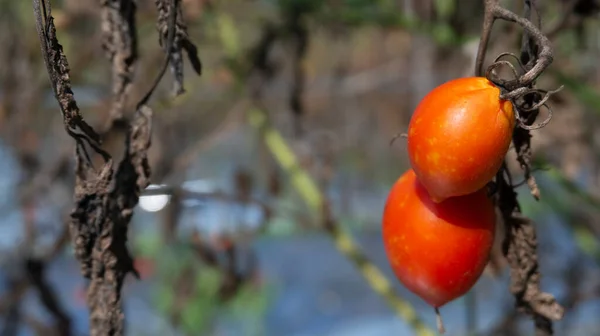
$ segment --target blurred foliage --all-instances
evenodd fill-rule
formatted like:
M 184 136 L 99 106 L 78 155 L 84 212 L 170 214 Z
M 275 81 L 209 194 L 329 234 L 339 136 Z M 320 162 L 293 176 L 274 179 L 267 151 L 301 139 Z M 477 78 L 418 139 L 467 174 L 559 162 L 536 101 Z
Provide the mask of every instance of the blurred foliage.
M 246 283 L 231 300 L 222 303 L 218 295 L 220 286 L 222 282 L 222 274 L 215 269 L 201 263 L 188 246 L 184 245 L 165 245 L 159 235 L 155 233 L 143 233 L 136 238 L 136 253 L 138 257 L 148 258 L 154 261 L 157 274 L 153 275 L 152 287 L 155 287 L 153 299 L 158 310 L 166 316 L 173 316 L 174 312 L 181 312 L 174 327 L 180 328 L 186 335 L 210 334 L 217 317 L 227 316 L 237 321 L 243 321 L 246 335 L 261 335 L 264 315 L 273 296 L 272 290 L 268 284 L 262 284 Z M 187 286 L 181 282 L 189 282 L 189 286 L 179 298 L 177 292 L 181 291 L 181 286 Z
M 410 32 L 429 36 L 440 46 L 458 46 L 475 38 L 476 34 L 465 32 L 460 32 L 453 28 L 453 16 L 457 13 L 458 1 L 434 0 L 435 17 L 430 20 L 423 19 L 398 9 L 396 2 L 383 0 L 369 1 L 355 0 L 333 1 L 271 0 L 269 4 L 277 9 L 284 20 L 290 15 L 300 13 L 310 19 L 313 24 L 326 26 L 334 29 L 338 26 L 350 29 L 367 26 L 376 26 L 386 29 L 404 29 Z M 521 198 L 526 215 L 538 217 L 545 213 L 552 212 L 564 217 L 567 222 L 573 223 L 572 211 L 581 200 L 598 209 L 598 204 L 586 191 L 576 186 L 562 175 L 554 168 L 539 174 L 544 176 L 544 197 L 541 203 L 534 202 L 525 192 Z M 297 160 L 294 154 L 285 143 L 285 139 L 275 129 L 267 128 L 264 134 L 264 141 L 284 170 L 288 172 L 292 187 L 300 194 L 313 215 L 319 215 L 323 197 L 309 175 L 301 169 L 297 169 Z M 235 19 L 228 13 L 217 10 L 207 13 L 206 30 L 222 46 L 227 65 L 238 81 L 238 88 L 243 87 L 245 79 L 242 64 L 248 60 L 241 42 L 243 34 L 237 29 Z M 582 101 L 596 109 L 600 104 L 600 97 L 594 89 L 581 81 L 555 71 L 551 73 Z M 573 225 L 573 237 L 583 252 L 598 260 L 599 252 L 598 241 L 585 225 Z M 267 232 L 277 235 L 285 235 L 299 232 L 293 219 L 280 216 L 273 220 Z M 249 112 L 249 122 L 259 130 L 264 126 L 266 115 L 264 111 L 254 109 Z M 334 237 L 340 251 L 356 250 L 350 238 L 341 233 L 340 237 Z M 369 271 L 365 274 L 368 280 L 371 275 L 373 288 L 388 288 L 387 280 L 381 282 L 379 276 Z M 400 303 L 396 306 L 399 314 L 409 320 L 416 318 L 411 308 Z M 340 222 L 349 227 L 358 226 L 361 220 L 353 216 Z M 218 283 L 218 279 L 205 274 L 202 282 L 206 284 Z M 207 308 L 198 303 L 195 314 L 205 316 Z M 197 321 L 195 328 L 205 327 L 201 322 Z M 417 329 L 427 334 L 426 329 L 420 329 L 417 322 Z M 568 49 L 568 43 L 562 46 Z
M 562 72 L 554 70 L 555 71 L 550 72 L 556 77 L 557 81 L 561 83 L 571 92 L 576 96 L 579 101 L 586 105 L 589 109 L 597 114 L 600 114 L 600 94 L 598 94 L 598 90 L 581 80 Z
M 247 1 L 214 2 L 213 6 L 204 8 L 198 16 L 189 17 L 190 32 L 200 43 L 199 48 L 208 65 L 203 78 L 186 77 L 188 92 L 174 100 L 168 97 L 159 101 L 156 113 L 169 122 L 182 115 L 183 124 L 197 127 L 187 132 L 204 135 L 202 127 L 211 129 L 213 118 L 224 116 L 222 105 L 197 108 L 196 95 L 207 87 L 227 87 L 224 94 L 210 92 L 208 99 L 229 102 L 246 93 L 250 61 L 248 56 L 262 29 L 270 24 L 278 27 L 283 37 L 290 38 L 286 25 L 292 15 L 301 15 L 315 35 L 325 32 L 334 35 L 358 36 L 366 28 L 385 32 L 401 31 L 414 36 L 426 36 L 436 43 L 438 54 L 433 59 L 437 62 L 458 50 L 464 44 L 477 38 L 478 31 L 463 25 L 479 26 L 481 14 L 474 1 L 432 0 L 432 10 L 425 13 L 405 11 L 396 0 L 261 0 L 247 6 Z M 256 335 L 263 335 L 262 320 L 274 296 L 271 284 L 246 284 L 228 303 L 219 302 L 217 293 L 221 279 L 220 273 L 200 262 L 186 243 L 166 247 L 161 236 L 154 231 L 143 231 L 134 237 L 137 256 L 155 260 L 156 278 L 151 284 L 155 290 L 154 302 L 165 317 L 170 317 L 175 310 L 180 312 L 178 327 L 191 336 L 209 332 L 223 315 L 243 323 L 245 329 Z M 318 226 L 326 194 L 304 166 L 286 134 L 274 126 L 265 126 L 273 116 L 264 110 L 255 108 L 248 111 L 248 121 L 259 141 L 263 141 L 286 175 L 286 190 L 271 203 L 275 211 L 266 231 L 267 235 L 277 237 L 303 233 Z M 542 191 L 542 202 L 535 202 L 524 185 L 520 190 L 520 200 L 526 214 L 539 219 L 548 214 L 560 215 L 580 250 L 600 264 L 600 250 L 596 220 L 600 209 L 600 200 L 591 193 L 594 186 L 575 182 L 561 171 L 557 162 L 537 156 L 537 164 L 548 169 L 536 172 Z M 336 170 L 345 174 L 344 179 L 365 178 L 382 194 L 398 175 L 402 160 L 369 162 L 368 147 L 337 152 Z M 548 75 L 566 87 L 566 94 L 573 95 L 591 113 L 598 115 L 600 102 L 597 79 L 574 75 L 558 58 Z M 342 214 L 336 219 L 340 229 L 332 234 L 339 250 L 350 259 L 356 258 L 359 248 L 350 235 L 353 229 L 379 229 L 372 222 L 380 208 L 371 212 Z M 72 14 L 63 10 L 68 1 L 54 1 L 56 17 L 67 26 L 59 31 L 59 37 L 70 58 L 90 48 L 81 47 L 83 39 L 90 39 L 85 29 L 94 29 L 95 22 L 87 20 L 71 25 L 64 18 Z M 156 35 L 153 17 L 144 12 L 139 19 L 140 54 L 144 56 L 139 72 L 153 74 L 162 54 L 156 44 Z M 15 20 L 27 33 L 28 45 L 31 53 L 39 53 L 28 1 L 0 0 L 0 21 Z M 391 283 L 368 263 L 361 271 L 373 288 L 391 302 L 401 316 L 411 321 L 427 335 L 427 328 L 421 326 L 415 309 L 403 301 L 387 295 L 391 290 Z M 597 63 L 597 52 L 583 49 L 574 30 L 567 30 L 559 36 L 555 45 L 564 58 L 587 59 L 587 63 Z M 72 74 L 76 82 L 105 87 L 109 80 L 104 62 L 82 62 Z M 190 295 L 182 301 L 176 297 L 174 286 L 183 273 L 189 275 Z M 437 73 L 453 65 L 444 64 L 437 68 L 428 63 L 419 71 L 410 71 L 410 63 L 404 71 L 430 73 L 417 75 L 435 76 L 431 84 L 444 78 Z M 416 85 L 414 76 L 398 79 L 409 88 Z M 550 7 L 549 17 L 558 18 L 560 7 Z M 362 103 L 354 97 L 344 97 L 349 105 Z M 397 150 L 392 147 L 386 147 L 383 151 L 387 157 Z M 384 132 L 373 130 L 372 137 L 383 137 Z M 510 37 L 499 42 L 512 47 Z M 341 114 L 333 104 L 328 112 Z M 555 113 L 570 113 L 568 106 Z M 373 45 L 364 44 L 358 49 L 368 49 Z M 394 114 L 406 113 L 399 106 Z M 185 108 L 193 112 L 172 111 Z M 349 46 L 352 40 L 341 40 Z M 299 225 L 302 220 L 312 225 Z M 365 35 L 369 43 L 373 35 Z M 413 42 L 410 48 L 419 49 Z

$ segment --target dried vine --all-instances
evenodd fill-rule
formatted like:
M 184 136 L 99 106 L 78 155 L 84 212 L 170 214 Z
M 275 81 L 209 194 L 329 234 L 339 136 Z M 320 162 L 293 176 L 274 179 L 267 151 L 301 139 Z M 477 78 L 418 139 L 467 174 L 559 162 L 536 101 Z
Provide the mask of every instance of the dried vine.
M 160 36 L 159 41 L 169 59 L 169 68 L 175 79 L 173 91 L 175 95 L 183 94 L 185 91 L 183 83 L 184 79 L 183 72 L 183 60 L 182 51 L 185 50 L 192 66 L 195 72 L 200 75 L 202 71 L 202 65 L 198 55 L 197 48 L 190 40 L 187 31 L 187 27 L 183 20 L 181 4 L 181 0 L 155 0 L 155 4 L 157 8 L 158 12 L 157 28 Z M 174 27 L 175 31 L 172 43 L 168 43 L 169 27 Z M 172 22 L 168 21 L 175 20 Z
M 513 142 L 519 163 L 524 171 L 527 183 L 534 198 L 539 199 L 539 189 L 531 172 L 532 156 L 530 130 L 544 127 L 549 121 L 553 113 L 546 103 L 550 95 L 558 91 L 546 91 L 534 88 L 535 81 L 552 62 L 553 56 L 550 40 L 540 31 L 540 19 L 534 24 L 531 20 L 532 12 L 536 10 L 534 0 L 524 0 L 524 13 L 523 18 L 500 6 L 499 0 L 486 0 L 483 28 L 475 66 L 476 75 L 482 76 L 484 59 L 493 23 L 499 19 L 519 24 L 524 29 L 520 56 L 507 53 L 501 54 L 487 70 L 484 75 L 501 89 L 502 98 L 512 102 L 517 118 L 517 125 L 513 134 Z M 540 276 L 537 259 L 537 240 L 534 226 L 531 220 L 522 215 L 510 173 L 505 164 L 496 176 L 496 190 L 497 202 L 502 214 L 506 233 L 503 245 L 503 252 L 511 268 L 511 284 L 510 289 L 516 300 L 516 306 L 520 311 L 532 316 L 535 325 L 536 335 L 553 335 L 552 321 L 560 320 L 565 312 L 552 295 L 540 290 Z M 499 78 L 494 71 L 501 66 L 509 66 L 515 77 L 508 80 Z M 547 108 L 549 112 L 546 120 L 534 125 L 542 107 Z M 518 70 L 509 62 L 500 59 L 509 55 L 518 61 Z
M 102 46 L 105 51 L 106 55 L 112 64 L 112 88 L 114 100 L 110 115 L 110 121 L 108 127 L 112 127 L 112 122 L 123 119 L 123 111 L 127 96 L 133 81 L 134 73 L 134 66 L 138 56 L 135 20 L 136 5 L 134 0 L 101 0 L 101 14 Z
M 71 212 L 70 230 L 75 248 L 75 254 L 80 263 L 83 276 L 90 279 L 87 296 L 90 307 L 90 335 L 124 335 L 124 317 L 121 301 L 121 290 L 125 276 L 130 272 L 137 275 L 127 245 L 127 229 L 141 192 L 149 184 L 150 172 L 147 157 L 147 151 L 151 144 L 152 110 L 146 105 L 169 64 L 173 59 L 170 55 L 175 38 L 177 17 L 181 11 L 170 10 L 166 28 L 166 38 L 161 35 L 161 44 L 166 45 L 167 55 L 165 63 L 153 85 L 137 105 L 133 118 L 128 122 L 124 156 L 115 172 L 112 157 L 101 148 L 100 138 L 91 126 L 84 121 L 71 90 L 68 61 L 57 38 L 49 0 L 33 0 L 34 13 L 43 56 L 54 93 L 61 109 L 66 132 L 76 141 L 75 163 L 76 181 L 74 196 L 75 209 Z M 121 58 L 125 55 L 135 56 L 135 36 L 130 34 L 136 30 L 129 25 L 133 20 L 135 6 L 127 7 L 127 1 L 121 1 L 122 8 L 110 7 L 118 2 L 106 3 L 104 20 L 107 25 L 105 47 L 112 59 L 114 71 L 120 75 L 126 74 L 126 79 L 120 78 L 114 84 L 118 89 L 116 107 L 123 108 L 118 103 L 130 82 L 134 57 Z M 92 154 L 101 156 L 103 163 L 98 170 L 92 165 Z M 178 0 L 166 1 L 172 8 L 176 8 Z M 126 11 L 126 18 L 120 17 Z M 125 42 L 124 35 L 130 39 Z

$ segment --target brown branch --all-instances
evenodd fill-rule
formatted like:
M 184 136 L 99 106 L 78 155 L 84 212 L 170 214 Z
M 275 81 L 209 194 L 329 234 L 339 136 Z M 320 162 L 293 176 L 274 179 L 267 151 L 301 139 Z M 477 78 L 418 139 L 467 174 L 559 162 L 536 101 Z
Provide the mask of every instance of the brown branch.
M 197 48 L 190 40 L 187 31 L 187 27 L 183 20 L 181 5 L 181 0 L 155 0 L 155 4 L 157 8 L 158 12 L 157 28 L 159 32 L 159 39 L 160 45 L 164 48 L 169 60 L 170 69 L 175 78 L 174 89 L 174 94 L 179 95 L 185 92 L 183 84 L 183 62 L 182 51 L 185 50 L 192 66 L 195 72 L 199 75 L 202 73 L 202 65 L 198 55 Z M 171 26 L 175 28 L 175 34 L 172 43 L 167 43 L 169 28 Z M 170 18 L 175 20 L 169 23 Z
M 59 336 L 67 336 L 72 334 L 71 329 L 71 320 L 61 305 L 55 292 L 52 287 L 47 281 L 45 277 L 45 269 L 46 265 L 44 261 L 40 260 L 29 259 L 25 261 L 25 266 L 30 283 L 36 288 L 40 296 L 40 300 L 43 306 L 52 314 L 55 319 L 57 324 L 56 329 Z
M 499 4 L 499 0 L 486 0 L 485 5 L 485 10 L 484 21 L 480 43 L 476 59 L 475 73 L 478 75 L 483 75 L 483 63 L 492 27 L 496 19 L 500 19 L 519 24 L 528 35 L 535 40 L 539 48 L 533 67 L 519 77 L 512 80 L 506 80 L 495 78 L 494 83 L 510 92 L 523 87 L 527 87 L 535 81 L 541 74 L 553 61 L 553 55 L 550 41 L 533 23 L 526 18 L 520 17 L 514 13 L 504 8 Z
M 13 5 L 1 6 L 6 20 L 3 25 L 7 28 L 3 36 L 8 47 L 0 56 L 11 66 L 7 67 L 5 79 L 1 84 L 5 89 L 6 102 L 3 102 L 7 110 L 6 119 L 4 136 L 8 143 L 14 147 L 23 175 L 19 182 L 17 191 L 24 219 L 23 223 L 25 238 L 18 248 L 22 253 L 14 261 L 23 277 L 16 280 L 21 282 L 10 289 L 18 293 L 28 288 L 37 289 L 42 305 L 55 320 L 55 325 L 44 326 L 45 331 L 53 335 L 71 335 L 70 318 L 61 306 L 60 301 L 50 284 L 46 281 L 44 271 L 45 263 L 51 260 L 64 246 L 64 240 L 62 236 L 56 240 L 49 253 L 44 254 L 43 258 L 30 259 L 31 250 L 39 233 L 36 227 L 36 202 L 47 190 L 53 182 L 64 177 L 69 161 L 69 155 L 59 155 L 57 160 L 44 169 L 38 154 L 40 141 L 39 136 L 31 129 L 35 122 L 47 122 L 47 118 L 33 114 L 39 102 L 39 95 L 47 89 L 38 84 L 39 80 L 31 77 L 35 72 L 33 63 L 24 68 L 21 63 L 31 63 L 28 56 L 24 53 L 27 46 L 19 29 L 19 23 L 24 24 Z M 27 316 L 20 317 L 21 294 L 5 296 L 8 303 L 7 322 L 2 331 L 2 335 L 17 335 L 19 323 L 31 324 Z M 63 92 L 69 91 L 69 87 L 57 89 Z
M 112 123 L 123 119 L 123 111 L 125 103 L 133 81 L 135 63 L 137 59 L 137 35 L 135 21 L 136 3 L 132 0 L 101 0 L 101 12 L 102 46 L 108 59 L 112 64 L 112 89 L 114 97 L 113 105 L 110 114 L 108 128 L 112 127 Z
M 513 144 L 518 156 L 518 160 L 525 174 L 526 180 L 535 199 L 540 199 L 540 192 L 531 170 L 531 161 L 532 155 L 531 151 L 529 130 L 543 128 L 552 118 L 552 109 L 546 104 L 551 95 L 561 90 L 562 88 L 552 91 L 535 89 L 533 79 L 538 77 L 552 61 L 552 51 L 549 41 L 530 20 L 534 6 L 532 0 L 525 0 L 525 17 L 521 18 L 499 6 L 498 1 L 488 0 L 486 4 L 486 21 L 484 25 L 479 51 L 476 63 L 476 70 L 481 74 L 484 54 L 486 49 L 483 45 L 487 42 L 494 20 L 498 18 L 519 23 L 524 30 L 521 46 L 521 53 L 520 57 L 510 53 L 503 53 L 497 57 L 493 64 L 489 66 L 486 72 L 486 77 L 495 84 L 501 88 L 501 98 L 510 100 L 515 112 L 518 125 L 513 137 Z M 508 66 L 512 71 L 515 78 L 510 80 L 499 79 L 494 71 L 501 66 Z M 540 107 L 545 107 L 548 111 L 548 115 L 542 122 L 533 125 L 538 116 Z M 518 62 L 520 72 L 509 62 L 500 59 L 509 55 Z M 537 26 L 541 25 L 539 15 Z
M 564 310 L 556 301 L 553 296 L 540 290 L 540 275 L 537 260 L 537 241 L 534 227 L 532 222 L 521 214 L 520 207 L 517 200 L 517 196 L 512 186 L 510 174 L 505 166 L 497 175 L 498 193 L 497 192 L 498 202 L 506 228 L 503 246 L 503 252 L 510 266 L 511 272 L 511 284 L 510 289 L 516 300 L 516 306 L 522 312 L 532 315 L 536 328 L 536 335 L 553 335 L 551 320 L 560 320 L 564 314 Z
M 482 31 L 476 57 L 475 66 L 475 76 L 484 76 L 483 65 L 484 65 L 485 57 L 486 56 L 492 29 L 496 18 L 493 11 L 487 9 L 491 5 L 497 5 L 497 1 L 486 0 L 486 9 L 484 13 L 484 17 Z
M 10 279 L 8 294 L 0 300 L 0 313 L 5 315 L 5 322 L 3 327 L 0 331 L 0 335 L 5 336 L 12 336 L 17 335 L 19 328 L 19 322 L 22 321 L 34 330 L 36 334 L 57 335 L 71 335 L 70 319 L 61 306 L 55 293 L 50 285 L 45 278 L 45 265 L 46 261 L 52 258 L 45 258 L 45 260 L 37 260 L 27 259 L 21 264 L 25 270 L 21 277 Z M 21 304 L 23 297 L 31 286 L 35 287 L 40 293 L 41 302 L 53 316 L 57 322 L 57 326 L 48 326 L 30 316 L 21 316 Z
M 536 10 L 534 0 L 524 0 L 524 17 L 520 17 L 500 6 L 499 0 L 486 0 L 484 22 L 475 67 L 476 75 L 483 75 L 483 63 L 492 27 L 496 19 L 500 19 L 519 24 L 523 29 L 520 57 L 509 53 L 500 54 L 484 75 L 501 89 L 501 98 L 510 100 L 513 105 L 518 123 L 513 135 L 513 143 L 519 162 L 525 173 L 526 180 L 534 197 L 539 199 L 539 190 L 531 172 L 532 155 L 529 130 L 542 127 L 550 120 L 551 111 L 546 103 L 550 95 L 556 91 L 542 91 L 534 88 L 534 82 L 550 64 L 553 58 L 551 46 L 547 37 L 539 31 L 540 21 L 539 15 L 537 25 L 530 22 L 532 13 Z M 511 284 L 510 289 L 516 300 L 518 310 L 532 316 L 535 325 L 536 335 L 553 335 L 552 321 L 562 319 L 565 310 L 558 304 L 553 296 L 540 290 L 540 276 L 537 259 L 537 238 L 532 221 L 522 215 L 510 173 L 504 164 L 496 176 L 496 191 L 497 201 L 505 227 L 505 237 L 502 248 L 511 270 Z M 501 66 L 509 66 L 515 77 L 510 80 L 499 79 L 494 71 Z M 537 126 L 533 125 L 542 105 L 549 109 L 549 117 Z M 518 71 L 510 62 L 499 59 L 506 56 L 512 56 L 520 66 Z
M 33 0 L 34 7 L 34 11 L 36 18 L 36 27 L 40 41 L 43 56 L 53 91 L 56 99 L 59 104 L 62 114 L 66 132 L 75 140 L 78 146 L 82 147 L 86 144 L 92 147 L 95 151 L 103 157 L 105 162 L 109 160 L 110 155 L 100 148 L 100 140 L 98 135 L 89 124 L 85 122 L 76 103 L 71 87 L 68 61 L 56 36 L 56 31 L 51 14 L 51 7 L 48 0 Z M 91 159 L 86 155 L 86 159 L 91 165 Z
M 137 274 L 133 266 L 133 261 L 127 247 L 127 232 L 129 223 L 141 192 L 149 183 L 150 170 L 147 157 L 152 132 L 152 110 L 146 105 L 163 75 L 171 59 L 170 54 L 175 36 L 177 10 L 170 10 L 165 43 L 168 52 L 164 65 L 153 85 L 137 105 L 133 119 L 127 125 L 124 156 L 115 172 L 112 157 L 100 147 L 100 139 L 93 129 L 83 120 L 71 90 L 68 61 L 57 39 L 49 1 L 45 0 L 33 0 L 37 31 L 51 84 L 62 112 L 66 131 L 76 142 L 75 162 L 76 180 L 74 195 L 75 207 L 71 213 L 69 228 L 75 249 L 75 254 L 81 265 L 82 274 L 91 280 L 88 290 L 88 301 L 90 308 L 90 335 L 124 335 L 124 317 L 121 301 L 121 291 L 126 274 L 130 272 Z M 93 166 L 88 147 L 103 157 L 104 163 L 97 171 Z M 173 9 L 177 2 L 172 2 Z
M 534 177 L 531 171 L 531 164 L 533 155 L 531 145 L 531 136 L 527 127 L 522 126 L 529 126 L 533 124 L 538 115 L 539 111 L 536 107 L 540 101 L 540 98 L 533 94 L 527 95 L 523 95 L 523 104 L 519 105 L 517 99 L 513 100 L 513 106 L 517 107 L 517 112 L 522 111 L 529 114 L 524 116 L 526 120 L 521 119 L 521 127 L 516 128 L 513 135 L 513 142 L 519 163 L 524 172 L 526 180 L 532 195 L 538 201 L 540 197 L 540 192 Z M 525 30 L 522 37 L 521 50 L 521 55 L 519 61 L 522 66 L 523 71 L 531 71 L 534 67 L 535 62 L 540 56 L 537 55 L 538 46 L 536 42 L 541 43 L 545 41 L 536 41 L 531 32 Z M 525 0 L 524 16 L 526 20 L 530 20 L 532 9 L 532 1 Z M 537 27 L 541 26 L 541 20 L 539 17 Z M 531 84 L 526 87 L 532 89 L 534 85 Z M 517 118 L 521 117 L 518 114 Z

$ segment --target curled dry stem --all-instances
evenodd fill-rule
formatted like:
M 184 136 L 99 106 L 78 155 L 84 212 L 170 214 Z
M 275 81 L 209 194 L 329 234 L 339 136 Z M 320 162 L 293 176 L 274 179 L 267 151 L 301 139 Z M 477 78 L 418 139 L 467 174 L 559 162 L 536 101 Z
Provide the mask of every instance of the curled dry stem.
M 141 192 L 149 185 L 150 171 L 147 154 L 151 144 L 152 122 L 153 112 L 147 104 L 171 60 L 177 26 L 175 6 L 180 2 L 172 0 L 167 19 L 165 48 L 167 52 L 164 65 L 149 91 L 138 103 L 132 120 L 128 120 L 124 154 L 115 171 L 112 157 L 100 147 L 100 138 L 93 128 L 83 120 L 71 88 L 68 61 L 57 38 L 49 0 L 33 0 L 35 21 L 42 53 L 55 97 L 61 110 L 65 129 L 76 143 L 74 208 L 70 216 L 69 228 L 76 256 L 80 263 L 82 275 L 90 280 L 87 298 L 90 314 L 90 335 L 124 335 L 124 317 L 121 292 L 125 277 L 129 272 L 139 277 L 133 265 L 133 259 L 127 247 L 127 230 Z M 105 159 L 100 169 L 93 169 L 89 151 L 90 148 Z M 121 34 L 113 32 L 119 25 L 111 25 L 112 36 Z
M 136 3 L 132 0 L 101 0 L 101 12 L 102 48 L 104 49 L 106 56 L 112 64 L 112 87 L 113 99 L 108 126 L 112 128 L 112 123 L 123 119 L 123 115 L 126 101 L 133 82 L 134 76 L 135 65 L 138 55 L 138 50 L 137 35 L 135 21 Z
M 503 89 L 499 98 L 511 101 L 514 109 L 518 126 L 527 130 L 533 130 L 542 128 L 548 124 L 551 120 L 553 111 L 547 103 L 552 95 L 562 90 L 565 86 L 561 86 L 557 89 L 551 91 L 534 88 L 530 86 L 522 86 L 509 91 Z M 495 84 L 499 81 L 496 73 L 497 69 L 503 66 L 507 66 L 511 71 L 517 80 L 519 76 L 514 65 L 508 61 L 499 60 L 501 57 L 510 56 L 518 60 L 517 56 L 511 53 L 503 53 L 496 58 L 494 63 L 489 66 L 485 74 L 486 78 Z M 545 107 L 548 111 L 547 117 L 542 121 L 535 124 L 531 124 L 531 114 L 537 116 L 537 112 L 541 107 Z M 523 64 L 519 60 L 518 63 L 523 70 L 524 68 Z M 525 99 L 529 94 L 531 99 Z
M 551 91 L 544 91 L 533 88 L 534 82 L 553 61 L 553 55 L 550 41 L 540 30 L 536 25 L 529 20 L 532 5 L 531 1 L 525 1 L 525 7 L 526 17 L 521 17 L 501 6 L 498 0 L 486 0 L 485 7 L 484 23 L 479 47 L 476 59 L 475 73 L 480 76 L 484 75 L 483 70 L 483 65 L 486 51 L 493 24 L 497 18 L 518 24 L 523 28 L 525 33 L 522 54 L 534 54 L 531 60 L 527 55 L 527 65 L 517 55 L 507 52 L 501 53 L 487 69 L 484 76 L 502 90 L 501 98 L 509 100 L 513 103 L 519 127 L 529 130 L 538 129 L 547 125 L 552 115 L 552 109 L 545 103 L 552 94 L 559 91 L 563 88 Z M 525 112 L 534 112 L 542 106 L 548 109 L 548 117 L 543 121 L 535 125 L 524 121 L 530 118 L 521 115 Z M 495 70 L 503 66 L 507 66 L 515 76 L 511 79 L 503 79 L 498 77 Z M 545 96 L 531 105 L 528 99 L 519 99 L 534 92 L 541 93 Z M 500 59 L 504 57 L 510 57 L 516 60 L 520 70 L 520 74 L 511 62 Z M 535 43 L 536 48 L 532 48 L 529 38 Z
M 493 82 L 491 79 L 495 79 L 496 75 L 497 68 L 499 68 L 503 66 L 507 66 L 512 72 L 515 78 L 518 78 L 518 73 L 513 64 L 508 61 L 501 60 L 497 60 L 492 64 L 490 65 L 486 71 L 485 75 L 489 80 Z M 511 93 L 516 91 L 520 89 L 517 89 L 509 93 Z
M 513 144 L 517 155 L 517 159 L 525 174 L 525 181 L 528 185 L 534 198 L 539 199 L 539 189 L 532 173 L 531 165 L 532 161 L 531 138 L 530 130 L 544 127 L 552 118 L 552 111 L 547 104 L 549 97 L 560 90 L 547 91 L 534 88 L 534 82 L 551 63 L 553 58 L 549 40 L 539 31 L 540 19 L 538 14 L 535 25 L 530 19 L 535 9 L 534 0 L 524 0 L 524 17 L 520 17 L 501 7 L 498 0 L 486 0 L 484 23 L 476 61 L 475 71 L 477 76 L 484 76 L 501 89 L 501 99 L 510 100 L 514 108 L 518 126 L 513 133 Z M 552 295 L 542 292 L 540 288 L 540 274 L 537 261 L 537 239 L 532 221 L 522 215 L 510 173 L 505 163 L 498 173 L 495 180 L 495 194 L 498 207 L 501 211 L 506 233 L 503 245 L 503 253 L 510 266 L 511 272 L 511 284 L 510 289 L 516 300 L 518 310 L 530 315 L 535 323 L 536 335 L 553 335 L 552 321 L 561 319 L 564 313 L 562 306 L 558 304 Z M 518 23 L 524 29 L 520 57 L 510 53 L 502 53 L 497 57 L 484 74 L 482 68 L 493 23 L 497 19 Z M 498 77 L 497 70 L 506 65 L 511 71 L 514 77 L 507 80 Z M 534 124 L 541 107 L 548 108 L 548 116 L 544 121 Z M 501 58 L 509 57 L 518 62 L 519 70 L 510 62 Z
M 169 61 L 167 65 L 175 78 L 173 90 L 175 96 L 185 93 L 184 92 L 183 50 L 187 53 L 188 58 L 193 69 L 200 76 L 202 72 L 202 64 L 198 54 L 197 47 L 192 43 L 188 34 L 187 27 L 183 19 L 182 0 L 154 0 L 158 15 L 156 27 L 159 32 L 159 43 L 164 49 Z
M 493 63 L 500 61 L 500 59 L 505 57 L 509 56 L 515 60 L 519 66 L 522 72 L 526 72 L 526 70 L 525 66 L 521 61 L 519 57 L 513 53 L 509 52 L 503 52 L 497 56 Z M 518 76 L 515 69 L 514 71 L 515 73 L 515 77 L 519 77 Z M 509 63 L 512 67 L 512 63 L 509 62 Z
M 512 91 L 517 88 L 530 86 L 553 61 L 553 55 L 550 41 L 531 21 L 526 18 L 520 17 L 514 13 L 500 6 L 499 0 L 486 0 L 485 5 L 484 27 L 483 25 L 481 40 L 476 59 L 476 74 L 482 75 L 484 59 L 492 27 L 495 20 L 500 19 L 519 24 L 529 36 L 533 38 L 536 43 L 540 47 L 536 58 L 535 65 L 530 69 L 517 78 L 510 80 L 497 79 L 494 83 L 508 91 Z
M 530 171 L 530 162 L 532 157 L 529 131 L 545 127 L 551 120 L 553 111 L 547 103 L 551 95 L 561 90 L 562 86 L 556 90 L 547 91 L 534 88 L 534 80 L 552 63 L 552 51 L 549 40 L 540 30 L 541 23 L 539 13 L 535 25 L 531 20 L 532 14 L 535 10 L 534 0 L 524 0 L 524 17 L 519 17 L 515 14 L 501 7 L 498 0 L 486 0 L 485 18 L 480 45 L 476 61 L 476 71 L 478 75 L 482 75 L 483 61 L 493 22 L 498 18 L 508 21 L 518 23 L 524 30 L 521 48 L 521 56 L 505 52 L 496 57 L 493 64 L 488 67 L 485 77 L 501 89 L 501 99 L 511 100 L 514 110 L 518 128 L 513 135 L 513 142 L 520 164 L 524 171 L 531 193 L 536 200 L 540 198 L 540 192 L 534 177 Z M 499 78 L 496 70 L 503 66 L 508 66 L 514 77 L 508 80 Z M 540 122 L 535 123 L 542 106 L 547 109 L 546 118 Z M 519 72 L 511 62 L 500 59 L 509 57 L 518 62 Z

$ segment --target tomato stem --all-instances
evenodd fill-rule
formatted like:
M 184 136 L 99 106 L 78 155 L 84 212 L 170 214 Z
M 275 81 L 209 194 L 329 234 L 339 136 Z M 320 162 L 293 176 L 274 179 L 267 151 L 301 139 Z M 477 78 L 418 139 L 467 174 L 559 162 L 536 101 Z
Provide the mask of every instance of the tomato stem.
M 445 329 L 442 318 L 438 307 L 435 308 L 436 320 L 437 328 L 440 334 L 444 334 L 446 330 Z

